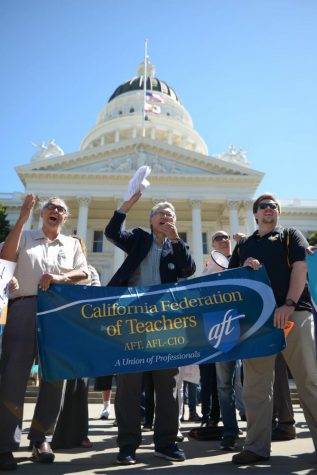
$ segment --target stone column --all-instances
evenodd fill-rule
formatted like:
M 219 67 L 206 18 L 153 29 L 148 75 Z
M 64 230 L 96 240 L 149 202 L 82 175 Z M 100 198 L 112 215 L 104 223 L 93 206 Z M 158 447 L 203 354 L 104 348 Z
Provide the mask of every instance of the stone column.
M 89 207 L 90 199 L 89 197 L 79 197 L 78 200 L 79 204 L 79 208 L 77 226 L 77 235 L 85 241 L 86 241 L 87 232 L 88 216 L 88 211 Z
M 192 211 L 192 254 L 196 264 L 196 275 L 200 275 L 202 273 L 204 264 L 203 257 L 202 234 L 201 211 L 201 201 L 191 201 Z
M 114 142 L 116 143 L 120 141 L 120 134 L 119 130 L 115 130 Z
M 239 222 L 239 218 L 238 211 L 240 207 L 240 202 L 238 201 L 228 201 L 227 204 L 229 211 L 229 224 L 230 228 L 231 242 L 234 247 L 236 241 L 232 240 L 232 236 L 236 233 L 239 232 L 239 226 L 240 226 Z
M 253 202 L 251 201 L 248 201 L 244 202 L 245 215 L 246 219 L 246 233 L 247 235 L 251 235 L 256 229 L 256 222 L 254 216 L 252 206 L 253 208 Z

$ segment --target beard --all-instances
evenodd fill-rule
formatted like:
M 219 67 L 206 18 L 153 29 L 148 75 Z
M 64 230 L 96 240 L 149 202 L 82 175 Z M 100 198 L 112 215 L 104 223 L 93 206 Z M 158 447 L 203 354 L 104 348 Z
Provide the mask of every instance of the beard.
M 277 218 L 273 215 L 269 216 L 263 216 L 261 220 L 262 223 L 265 224 L 276 224 L 277 222 Z

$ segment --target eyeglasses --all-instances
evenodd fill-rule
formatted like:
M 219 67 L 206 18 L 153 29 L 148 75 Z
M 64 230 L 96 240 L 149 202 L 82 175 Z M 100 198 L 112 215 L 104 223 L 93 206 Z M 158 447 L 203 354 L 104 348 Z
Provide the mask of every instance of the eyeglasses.
M 229 241 L 230 237 L 229 235 L 218 235 L 214 237 L 213 241 L 215 241 L 219 242 L 223 240 L 227 241 L 228 239 Z
M 263 202 L 259 204 L 258 207 L 259 208 L 262 210 L 266 209 L 267 208 L 271 208 L 269 209 L 276 210 L 278 207 L 276 203 L 274 203 Z
M 65 208 L 63 206 L 54 204 L 53 203 L 49 203 L 44 207 L 50 210 L 58 210 L 56 211 L 60 214 L 66 214 L 67 212 Z
M 174 214 L 168 211 L 159 211 L 155 213 L 154 212 L 154 216 L 156 214 L 158 214 L 165 217 L 172 218 L 174 217 Z

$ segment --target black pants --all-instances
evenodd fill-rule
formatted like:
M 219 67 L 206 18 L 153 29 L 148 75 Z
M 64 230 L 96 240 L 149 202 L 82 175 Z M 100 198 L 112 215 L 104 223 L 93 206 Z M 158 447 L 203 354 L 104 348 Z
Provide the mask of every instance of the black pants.
M 117 377 L 117 389 L 115 401 L 115 409 L 118 426 L 118 436 L 117 441 L 120 449 L 128 448 L 135 450 L 139 447 L 142 438 L 141 433 L 140 396 L 141 396 L 143 373 L 137 373 L 119 374 Z M 173 369 L 157 370 L 152 372 L 156 399 L 155 404 L 154 443 L 156 449 L 160 449 L 176 441 L 178 429 L 178 419 L 179 413 L 177 391 L 177 384 L 178 368 Z

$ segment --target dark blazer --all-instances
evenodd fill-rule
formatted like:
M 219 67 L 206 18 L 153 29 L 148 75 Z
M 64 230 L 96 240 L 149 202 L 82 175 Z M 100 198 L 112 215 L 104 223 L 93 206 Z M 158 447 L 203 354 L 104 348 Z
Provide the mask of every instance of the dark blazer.
M 135 228 L 129 231 L 122 230 L 122 226 L 127 214 L 115 211 L 113 215 L 105 229 L 105 234 L 108 240 L 128 254 L 125 260 L 108 284 L 110 286 L 127 286 L 131 276 L 148 253 L 153 241 L 153 234 L 147 232 L 140 228 Z M 167 239 L 163 247 L 160 263 L 160 274 L 162 283 L 171 283 L 176 282 L 180 278 L 184 278 L 192 276 L 196 269 L 196 265 L 189 252 L 189 247 L 184 241 L 180 240 L 177 243 L 173 244 Z

